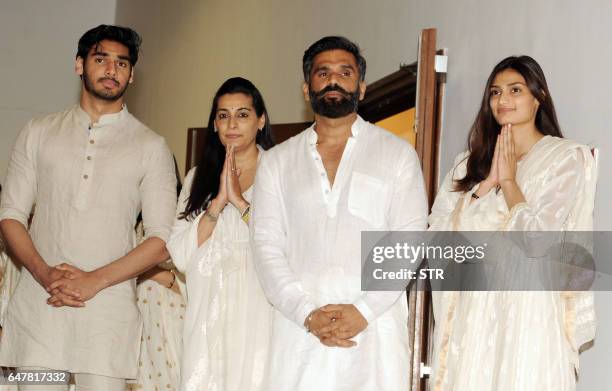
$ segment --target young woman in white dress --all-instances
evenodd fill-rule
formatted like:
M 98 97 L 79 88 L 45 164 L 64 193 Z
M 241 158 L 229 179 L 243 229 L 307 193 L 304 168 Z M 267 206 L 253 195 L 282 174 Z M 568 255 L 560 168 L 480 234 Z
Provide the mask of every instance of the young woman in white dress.
M 260 287 L 254 268 L 249 241 L 248 221 L 250 209 L 251 188 L 260 154 L 273 145 L 269 118 L 261 94 L 251 82 L 242 78 L 231 78 L 222 85 L 214 97 L 207 130 L 205 144 L 196 167 L 188 173 L 179 200 L 179 205 L 183 205 L 184 211 L 176 222 L 167 246 L 175 266 L 186 275 L 187 306 L 183 333 L 184 345 L 181 372 L 181 390 L 239 391 L 244 390 L 259 391 L 266 367 L 270 331 L 271 309 Z
M 431 230 L 512 231 L 592 231 L 596 174 L 594 160 L 588 147 L 562 137 L 551 95 L 541 68 L 530 56 L 504 58 L 493 70 L 487 82 L 480 110 L 469 134 L 468 151 L 457 157 L 453 168 L 445 178 L 434 204 L 429 220 Z M 435 318 L 432 386 L 434 390 L 524 391 L 547 390 L 563 391 L 574 390 L 578 373 L 578 355 L 585 344 L 594 338 L 595 320 L 592 292 L 433 292 Z

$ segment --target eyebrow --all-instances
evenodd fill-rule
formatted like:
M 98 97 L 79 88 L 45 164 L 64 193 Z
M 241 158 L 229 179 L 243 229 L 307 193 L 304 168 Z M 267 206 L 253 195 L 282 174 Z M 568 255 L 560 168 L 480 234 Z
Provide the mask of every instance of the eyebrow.
M 526 87 L 526 84 L 521 82 L 514 82 L 506 85 L 510 86 L 517 85 L 521 85 Z M 500 86 L 498 85 L 493 84 L 490 88 L 500 88 Z
M 247 107 L 242 107 L 235 110 L 243 110 L 252 111 L 252 109 Z M 228 111 L 228 112 L 231 110 L 224 108 L 219 108 L 218 107 L 217 112 L 222 111 Z
M 96 51 L 91 55 L 105 57 L 110 57 L 110 55 L 108 53 L 100 51 Z M 117 57 L 122 60 L 124 60 L 129 61 L 131 57 L 123 55 L 118 55 Z
M 330 66 L 325 64 L 323 65 L 318 66 L 312 71 L 315 73 L 321 70 L 329 70 L 330 68 Z M 353 65 L 349 64 L 342 64 L 340 67 L 344 69 L 349 69 L 353 71 L 355 71 L 355 67 Z

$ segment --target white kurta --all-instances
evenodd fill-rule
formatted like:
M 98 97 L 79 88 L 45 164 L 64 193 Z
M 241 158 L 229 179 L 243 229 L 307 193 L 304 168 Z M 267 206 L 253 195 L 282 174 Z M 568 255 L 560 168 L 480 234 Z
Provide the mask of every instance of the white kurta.
M 269 347 L 269 339 L 272 310 L 262 291 L 255 272 L 249 242 L 249 229 L 234 206 L 228 204 L 222 212 L 211 235 L 201 246 L 197 246 L 197 227 L 204 213 L 189 221 L 182 219 L 176 221 L 167 247 L 177 268 L 186 274 L 187 305 L 183 333 L 184 343 L 183 356 L 181 364 L 181 391 L 268 391 L 262 384 Z M 179 200 L 184 209 L 189 196 L 195 169 L 191 169 L 187 176 Z M 251 189 L 242 194 L 248 201 L 251 197 Z
M 595 337 L 595 317 L 592 292 L 433 292 L 435 324 L 432 386 L 435 391 L 449 390 L 458 391 L 539 391 L 543 390 L 566 391 L 574 390 L 578 368 L 578 351 L 581 346 Z M 478 185 L 466 193 L 452 192 L 453 179 L 464 178 L 466 170 L 466 153 L 456 159 L 454 168 L 446 177 L 435 201 L 429 220 L 431 230 L 533 231 L 592 230 L 596 175 L 594 161 L 588 148 L 569 140 L 544 136 L 518 164 L 516 180 L 526 199 L 526 203 L 518 204 L 509 212 L 501 191 L 496 194 L 494 190 L 477 200 L 470 200 Z
M 34 245 L 44 260 L 51 266 L 66 262 L 88 272 L 103 266 L 127 254 L 136 245 L 134 227 L 137 216 L 142 209 L 145 237 L 158 237 L 165 241 L 169 236 L 176 205 L 176 179 L 172 156 L 163 138 L 146 127 L 124 109 L 117 113 L 105 115 L 89 129 L 90 117 L 77 105 L 71 109 L 29 122 L 18 137 L 10 161 L 1 200 L 0 219 L 15 219 L 26 227 L 32 206 L 37 203 L 29 231 Z M 0 348 L 0 365 L 41 367 L 122 378 L 136 378 L 141 332 L 141 319 L 136 303 L 136 282 L 131 279 L 102 290 L 82 308 L 65 307 L 55 308 L 45 303 L 49 295 L 24 268 L 7 310 Z
M 270 391 L 406 390 L 408 386 L 408 339 L 406 298 L 404 292 L 361 292 L 361 232 L 371 230 L 423 230 L 426 226 L 427 204 L 420 164 L 414 149 L 406 142 L 358 117 L 352 126 L 352 134 L 347 143 L 332 188 L 329 183 L 321 158 L 316 148 L 317 135 L 312 127 L 268 151 L 260 164 L 255 181 L 252 217 L 252 243 L 255 253 L 257 270 L 266 295 L 275 308 L 269 370 L 265 390 Z M 368 327 L 354 338 L 358 346 L 349 349 L 326 347 L 303 327 L 306 316 L 314 309 L 331 303 L 353 303 L 369 322 Z

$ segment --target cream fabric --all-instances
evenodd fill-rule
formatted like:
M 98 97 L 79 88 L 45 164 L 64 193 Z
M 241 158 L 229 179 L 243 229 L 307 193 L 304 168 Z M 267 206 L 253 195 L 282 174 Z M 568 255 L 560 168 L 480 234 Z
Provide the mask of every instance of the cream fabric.
M 6 253 L 5 251 L 0 248 L 0 327 L 4 324 L 4 320 L 10 299 L 16 287 L 22 269 L 16 265 Z M 0 242 L 0 247 L 3 245 Z
M 190 221 L 180 219 L 175 222 L 170 240 L 167 245 L 176 267 L 186 274 L 187 308 L 184 325 L 184 343 L 181 367 L 181 390 L 192 391 L 208 390 L 213 391 L 268 391 L 262 385 L 267 360 L 272 309 L 266 300 L 256 276 L 249 244 L 249 231 L 236 208 L 229 203 L 220 215 L 212 234 L 201 246 L 197 246 L 197 228 L 203 213 Z M 187 175 L 179 200 L 179 205 L 184 209 L 188 199 L 195 171 L 193 168 Z M 243 194 L 248 201 L 251 197 L 251 188 Z
M 351 127 L 352 135 L 347 142 L 332 188 L 316 148 L 317 134 L 312 127 L 267 152 L 263 158 L 256 176 L 252 214 L 252 243 L 255 253 L 257 270 L 265 293 L 275 309 L 273 324 L 269 374 L 264 388 L 268 391 L 408 390 L 408 339 L 406 298 L 404 292 L 361 292 L 361 232 L 372 230 L 423 230 L 426 226 L 427 204 L 419 160 L 413 148 L 404 141 L 358 117 Z M 326 347 L 303 327 L 306 316 L 315 308 L 331 303 L 353 303 L 369 322 L 368 327 L 354 339 L 358 345 L 349 349 Z
M 175 212 L 176 182 L 172 157 L 164 139 L 146 127 L 124 109 L 117 113 L 102 116 L 89 130 L 89 116 L 77 105 L 71 109 L 29 122 L 18 136 L 9 165 L 0 207 L 0 219 L 16 219 L 25 226 L 34 202 L 36 206 L 30 231 L 35 247 L 49 266 L 67 262 L 87 271 L 101 267 L 123 256 L 136 245 L 134 227 L 138 213 L 142 209 L 146 237 L 168 238 Z M 135 280 L 131 279 L 101 291 L 82 308 L 63 307 L 54 309 L 46 304 L 48 294 L 24 268 L 8 309 L 0 347 L 0 364 L 6 366 L 32 366 L 66 370 L 73 373 L 88 373 L 121 378 L 136 378 L 141 332 L 141 320 L 135 298 Z
M 138 365 L 138 376 L 136 382 L 129 385 L 128 390 L 157 390 L 175 391 L 179 389 L 180 379 L 180 363 L 183 347 L 183 325 L 186 306 L 184 296 L 184 276 L 174 269 L 175 277 L 175 284 L 180 288 L 178 293 L 152 280 L 144 280 L 137 285 L 137 302 L 143 321 L 143 328 Z M 137 237 L 137 242 L 141 242 L 143 237 L 142 222 L 136 227 Z M 170 260 L 158 266 L 168 270 L 175 268 Z
M 433 292 L 434 314 L 435 318 L 432 386 L 434 390 L 525 391 L 548 390 L 563 391 L 574 390 L 578 368 L 578 349 L 585 343 L 593 339 L 595 334 L 595 316 L 592 292 Z M 492 191 L 477 200 L 470 201 L 472 193 L 477 190 L 478 185 L 466 193 L 452 192 L 453 179 L 464 178 L 466 170 L 467 154 L 461 154 L 456 160 L 453 170 L 446 176 L 434 204 L 429 220 L 431 230 L 532 231 L 592 230 L 596 175 L 594 161 L 588 147 L 569 140 L 546 136 L 537 142 L 518 164 L 516 180 L 527 201 L 508 210 L 502 192 Z
M 130 387 L 135 390 L 160 390 L 175 391 L 179 389 L 180 379 L 180 362 L 182 355 L 183 345 L 182 334 L 185 311 L 185 301 L 181 294 L 173 291 L 154 281 L 146 280 L 139 284 L 137 290 L 138 297 L 137 301 L 143 320 L 142 343 L 140 349 L 140 355 L 138 363 L 138 377 L 136 383 Z

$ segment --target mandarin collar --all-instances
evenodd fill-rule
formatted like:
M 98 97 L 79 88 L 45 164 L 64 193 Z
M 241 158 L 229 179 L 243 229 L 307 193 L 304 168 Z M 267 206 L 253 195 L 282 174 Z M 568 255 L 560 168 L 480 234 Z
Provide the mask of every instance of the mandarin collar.
M 351 126 L 351 138 L 358 138 L 358 136 L 361 132 L 365 126 L 366 122 L 361 116 L 357 115 L 356 119 Z M 313 123 L 308 130 L 307 136 L 309 144 L 316 144 L 318 137 L 317 132 L 316 134 L 315 127 L 316 123 Z
M 102 126 L 111 125 L 117 123 L 125 118 L 129 113 L 126 105 L 124 104 L 121 110 L 115 113 L 111 113 L 102 115 L 97 122 L 92 125 L 97 126 Z M 75 109 L 75 113 L 77 118 L 79 122 L 87 126 L 91 125 L 91 120 L 89 116 L 82 108 L 78 103 Z

